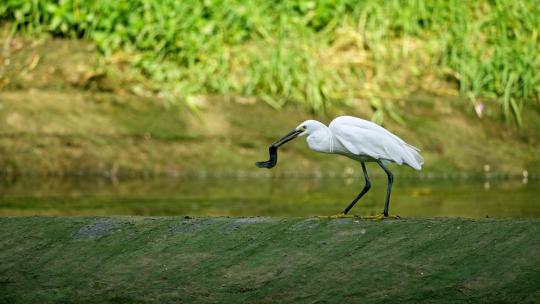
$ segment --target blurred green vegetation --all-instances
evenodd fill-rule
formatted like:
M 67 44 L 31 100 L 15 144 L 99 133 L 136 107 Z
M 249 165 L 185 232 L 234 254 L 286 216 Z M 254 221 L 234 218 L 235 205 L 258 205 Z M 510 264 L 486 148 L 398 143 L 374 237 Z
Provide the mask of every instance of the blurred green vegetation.
M 540 98 L 540 46 L 538 34 L 540 27 L 540 8 L 536 0 L 514 1 L 507 0 L 457 1 L 364 1 L 342 0 L 310 1 L 262 1 L 208 0 L 204 1 L 142 0 L 125 1 L 83 0 L 61 1 L 31 0 L 5 0 L 0 3 L 0 20 L 10 23 L 13 33 L 21 30 L 31 34 L 48 33 L 63 37 L 84 37 L 96 43 L 102 53 L 111 60 L 128 62 L 133 72 L 143 74 L 146 86 L 173 102 L 183 101 L 189 105 L 197 101 L 194 96 L 204 94 L 256 96 L 277 109 L 290 102 L 303 105 L 314 112 L 324 111 L 329 105 L 346 103 L 359 99 L 369 99 L 375 111 L 373 119 L 380 122 L 386 113 L 396 121 L 402 120 L 393 109 L 392 100 L 419 89 L 435 91 L 449 88 L 468 97 L 473 107 L 483 100 L 498 102 L 505 121 L 521 124 L 523 108 L 528 103 L 537 105 Z

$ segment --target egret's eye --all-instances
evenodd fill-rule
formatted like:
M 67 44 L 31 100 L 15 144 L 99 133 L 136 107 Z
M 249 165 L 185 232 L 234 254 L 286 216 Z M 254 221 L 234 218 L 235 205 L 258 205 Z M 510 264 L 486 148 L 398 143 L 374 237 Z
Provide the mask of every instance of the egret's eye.
M 307 128 L 307 126 L 305 125 L 301 127 L 302 130 L 306 130 Z

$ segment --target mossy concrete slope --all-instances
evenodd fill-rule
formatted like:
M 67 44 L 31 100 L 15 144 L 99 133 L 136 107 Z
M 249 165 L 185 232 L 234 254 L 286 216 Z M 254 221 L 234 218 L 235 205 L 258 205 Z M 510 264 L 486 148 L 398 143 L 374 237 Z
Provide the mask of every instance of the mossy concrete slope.
M 475 220 L 457 219 L 405 219 L 376 222 L 353 219 L 299 218 L 234 218 L 130 217 L 107 218 L 87 217 L 0 217 L 0 303 L 292 303 L 369 303 L 418 302 L 461 303 L 466 302 L 511 303 L 538 302 L 540 298 L 540 220 L 490 219 Z

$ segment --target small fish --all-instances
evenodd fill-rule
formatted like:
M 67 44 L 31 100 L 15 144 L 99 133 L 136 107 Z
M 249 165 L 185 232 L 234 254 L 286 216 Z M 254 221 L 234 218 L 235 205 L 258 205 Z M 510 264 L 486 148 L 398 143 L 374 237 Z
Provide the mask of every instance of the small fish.
M 270 159 L 267 161 L 256 162 L 255 165 L 260 168 L 267 168 L 269 169 L 274 167 L 277 163 L 277 151 L 278 147 L 294 139 L 295 138 L 305 130 L 303 129 L 295 129 L 270 145 L 269 149 Z
M 269 151 L 270 159 L 267 161 L 262 161 L 256 162 L 256 166 L 260 168 L 267 168 L 269 169 L 274 167 L 277 163 L 277 158 L 278 160 L 277 153 L 277 147 L 276 147 L 273 145 L 269 147 Z

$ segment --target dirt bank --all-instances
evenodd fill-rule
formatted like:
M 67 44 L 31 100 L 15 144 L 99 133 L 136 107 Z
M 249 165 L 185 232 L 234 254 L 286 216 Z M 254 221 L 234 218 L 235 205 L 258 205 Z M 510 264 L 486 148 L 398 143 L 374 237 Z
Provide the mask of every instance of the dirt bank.
M 0 170 L 2 174 L 18 174 L 63 175 L 67 174 L 132 175 L 166 174 L 177 175 L 189 172 L 259 172 L 279 174 L 298 173 L 320 174 L 332 171 L 342 172 L 348 167 L 357 173 L 359 167 L 345 158 L 317 154 L 308 150 L 305 143 L 298 140 L 281 149 L 280 162 L 272 171 L 256 169 L 252 163 L 267 157 L 267 148 L 270 143 L 305 119 L 314 118 L 328 123 L 336 116 L 346 114 L 369 119 L 373 114 L 369 101 L 359 99 L 346 106 L 328 109 L 326 114 L 317 116 L 298 108 L 287 107 L 278 111 L 255 98 L 207 96 L 195 96 L 191 102 L 198 109 L 194 111 L 182 101 L 174 102 L 145 87 L 143 83 L 124 69 L 121 62 L 105 63 L 97 55 L 95 48 L 83 41 L 44 38 L 35 40 L 13 39 L 11 48 L 0 56 L 4 66 L 0 68 Z M 486 104 L 485 115 L 491 116 L 480 119 L 471 111 L 468 101 L 449 95 L 442 96 L 426 95 L 418 91 L 414 96 L 406 96 L 392 102 L 404 121 L 402 125 L 387 117 L 383 125 L 410 143 L 421 148 L 426 161 L 425 170 L 431 172 L 464 171 L 473 172 L 494 171 L 520 175 L 523 171 L 540 172 L 540 135 L 537 131 L 540 126 L 540 113 L 534 110 L 524 111 L 527 123 L 520 130 L 507 126 L 494 117 L 498 105 Z M 414 172 L 404 168 L 403 172 Z

